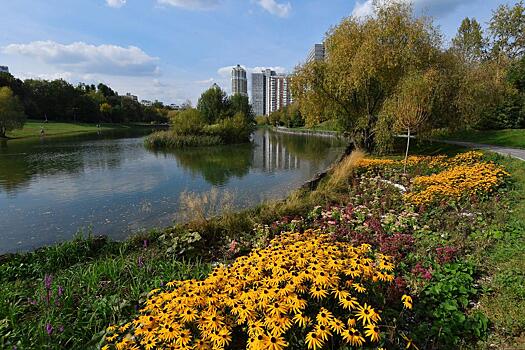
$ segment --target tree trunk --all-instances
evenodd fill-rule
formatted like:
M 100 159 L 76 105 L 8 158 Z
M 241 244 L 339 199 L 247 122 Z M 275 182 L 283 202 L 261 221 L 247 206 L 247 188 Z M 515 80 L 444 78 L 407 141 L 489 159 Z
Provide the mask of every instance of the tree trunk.
M 410 132 L 410 128 L 408 128 L 407 143 L 406 151 L 405 155 L 404 166 L 404 172 L 406 175 L 407 167 L 407 163 L 409 151 L 410 143 L 410 136 L 411 136 Z
M 6 128 L 4 127 L 0 127 L 0 138 L 6 138 Z

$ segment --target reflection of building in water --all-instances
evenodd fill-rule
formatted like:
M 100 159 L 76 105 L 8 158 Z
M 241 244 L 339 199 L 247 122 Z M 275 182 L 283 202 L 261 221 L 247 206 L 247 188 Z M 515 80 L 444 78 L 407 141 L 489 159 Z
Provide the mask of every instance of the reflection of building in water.
M 301 168 L 301 160 L 296 156 L 291 154 L 284 143 L 282 141 L 277 135 L 266 130 L 255 142 L 260 146 L 255 151 L 253 155 L 254 158 L 253 163 L 256 168 L 261 169 L 266 172 L 271 172 L 277 170 L 289 170 Z

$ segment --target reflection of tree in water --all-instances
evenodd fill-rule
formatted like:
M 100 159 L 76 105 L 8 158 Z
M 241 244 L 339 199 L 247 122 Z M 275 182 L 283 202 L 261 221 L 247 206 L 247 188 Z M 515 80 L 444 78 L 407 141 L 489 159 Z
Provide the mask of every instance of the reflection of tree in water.
M 181 149 L 169 151 L 156 151 L 157 154 L 171 155 L 175 157 L 179 165 L 189 170 L 193 173 L 201 174 L 206 181 L 213 185 L 223 185 L 233 176 L 241 178 L 248 174 L 252 164 L 253 144 L 243 144 L 241 145 L 234 145 L 213 147 Z
M 102 142 L 88 142 L 122 137 L 122 134 L 101 135 L 91 134 L 72 137 L 65 137 L 61 138 L 55 137 L 44 140 L 36 139 L 3 141 L 0 145 L 0 188 L 9 194 L 13 194 L 27 187 L 32 179 L 37 176 L 82 174 L 87 168 L 114 168 L 119 167 L 123 159 L 123 146 L 116 141 L 109 144 Z M 133 157 L 133 152 L 126 152 L 126 158 Z M 141 149 L 139 144 L 136 157 Z

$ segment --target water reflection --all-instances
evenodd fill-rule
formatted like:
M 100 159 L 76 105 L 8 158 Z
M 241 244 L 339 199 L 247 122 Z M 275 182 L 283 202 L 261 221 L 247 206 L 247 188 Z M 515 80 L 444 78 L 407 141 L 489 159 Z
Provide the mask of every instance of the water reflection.
M 216 187 L 235 193 L 235 206 L 242 207 L 272 198 L 281 198 L 326 167 L 337 158 L 344 148 L 341 142 L 333 138 L 282 134 L 259 129 L 254 135 L 252 144 L 178 150 L 170 152 L 151 152 L 143 147 L 143 138 L 107 134 L 31 141 L 11 141 L 0 145 L 0 239 L 3 243 L 0 247 L 0 252 L 30 249 L 70 238 L 81 227 L 92 226 L 94 234 L 106 234 L 120 240 L 139 228 L 168 225 L 172 222 L 178 209 L 180 194 L 185 191 L 204 192 Z
M 166 158 L 174 158 L 179 166 L 187 170 L 193 175 L 200 175 L 209 183 L 213 185 L 224 185 L 233 177 L 241 178 L 247 175 L 252 165 L 253 145 L 249 144 L 242 144 L 244 145 L 211 147 L 199 148 L 192 148 L 168 151 L 158 151 L 153 153 Z
M 131 131 L 110 131 L 98 134 L 81 135 L 72 137 L 53 137 L 36 139 L 2 141 L 0 145 L 0 188 L 10 195 L 16 195 L 17 192 L 27 190 L 32 179 L 40 177 L 68 175 L 82 173 L 91 169 L 109 169 L 119 167 L 123 155 L 129 158 L 133 153 L 129 150 L 123 151 L 123 147 L 117 140 L 121 138 L 145 135 L 149 131 L 140 129 Z

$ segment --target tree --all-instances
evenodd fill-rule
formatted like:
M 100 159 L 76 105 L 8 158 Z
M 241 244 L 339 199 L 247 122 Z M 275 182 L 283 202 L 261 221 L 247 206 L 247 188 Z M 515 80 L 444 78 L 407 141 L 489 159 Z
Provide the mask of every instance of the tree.
M 505 73 L 505 68 L 499 64 L 497 60 L 491 60 L 467 67 L 462 70 L 460 82 L 454 102 L 458 109 L 461 118 L 458 118 L 463 128 L 478 128 L 484 124 L 489 126 L 491 123 L 489 119 L 496 117 L 493 113 L 497 107 L 505 100 L 505 97 L 509 91 L 509 85 L 504 81 Z
M 471 19 L 467 17 L 462 22 L 455 37 L 452 40 L 452 50 L 465 61 L 470 63 L 475 62 L 479 62 L 483 57 L 487 43 L 483 36 L 483 33 L 480 25 L 475 18 Z
M 198 101 L 197 108 L 200 112 L 205 121 L 209 124 L 213 124 L 219 120 L 225 117 L 225 114 L 228 110 L 228 101 L 226 93 L 217 85 L 215 84 L 202 94 Z
M 99 83 L 97 87 L 98 91 L 102 93 L 106 98 L 111 96 L 115 96 L 117 95 L 114 90 L 113 90 L 109 87 L 106 85 L 102 83 Z
M 230 106 L 229 116 L 233 116 L 238 113 L 242 113 L 249 121 L 253 122 L 255 117 L 252 107 L 249 102 L 248 96 L 243 95 L 239 94 L 235 94 L 229 98 L 229 108 Z
M 14 96 L 12 90 L 7 87 L 0 87 L 0 137 L 5 138 L 7 132 L 13 130 L 22 128 L 25 122 L 26 117 L 25 116 L 23 107 L 18 98 Z
M 522 57 L 525 52 L 525 6 L 523 0 L 519 0 L 512 8 L 508 4 L 500 5 L 493 15 L 489 23 L 489 28 L 492 38 L 492 50 L 495 57 L 502 55 L 512 59 Z
M 396 132 L 407 132 L 407 143 L 405 157 L 404 171 L 406 172 L 406 168 L 410 145 L 410 140 L 412 132 L 421 131 L 429 120 L 433 112 L 433 107 L 436 100 L 436 89 L 438 78 L 438 71 L 431 69 L 424 73 L 412 72 L 405 76 L 398 86 L 396 92 L 387 100 L 381 113 L 383 117 L 388 118 L 390 126 Z
M 407 73 L 415 70 L 424 71 L 438 64 L 441 56 L 441 37 L 428 18 L 414 18 L 411 6 L 400 2 L 390 2 L 375 8 L 375 17 L 368 17 L 363 20 L 353 17 L 347 18 L 329 32 L 325 42 L 327 57 L 324 62 L 310 62 L 298 67 L 292 80 L 292 93 L 309 125 L 322 120 L 336 118 L 342 127 L 351 134 L 354 144 L 369 151 L 376 145 L 376 124 L 384 102 L 394 93 L 398 84 Z
M 191 108 L 180 111 L 171 111 L 168 113 L 168 117 L 172 126 L 172 130 L 177 134 L 182 135 L 196 135 L 201 134 L 205 123 L 204 119 L 198 109 Z
M 105 120 L 107 121 L 111 121 L 111 117 L 112 107 L 109 103 L 105 102 L 101 104 L 100 105 L 99 110 L 102 115 L 103 115 Z

